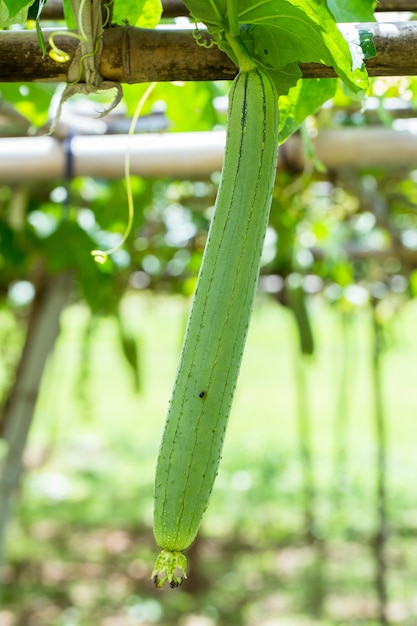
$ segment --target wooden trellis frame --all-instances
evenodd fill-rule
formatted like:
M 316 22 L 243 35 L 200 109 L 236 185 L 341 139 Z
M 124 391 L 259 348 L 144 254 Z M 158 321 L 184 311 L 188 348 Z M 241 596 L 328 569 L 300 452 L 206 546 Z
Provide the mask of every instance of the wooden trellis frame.
M 375 10 L 377 12 L 406 11 L 417 12 L 417 0 L 379 0 Z M 163 17 L 168 18 L 174 18 L 180 16 L 184 16 L 189 13 L 181 0 L 163 0 Z M 42 12 L 42 18 L 50 20 L 56 20 L 63 19 L 63 5 L 62 0 L 48 0 Z
M 215 46 L 209 49 L 197 46 L 191 30 L 140 29 L 129 27 L 105 28 L 100 70 L 103 79 L 123 83 L 137 83 L 155 81 L 232 79 L 237 69 L 226 55 Z M 417 163 L 417 152 L 414 148 L 414 138 L 408 130 L 401 133 L 391 130 L 365 130 L 374 133 L 373 141 L 364 141 L 351 130 L 338 133 L 321 133 L 315 142 L 320 158 L 330 168 L 376 166 L 392 168 Z M 190 177 L 220 168 L 223 151 L 223 135 L 214 144 L 206 145 L 205 156 L 195 154 L 202 137 L 197 137 L 194 145 L 189 133 L 186 144 L 175 141 L 176 159 L 169 159 L 169 138 L 157 136 L 142 137 L 137 147 L 132 144 L 132 173 L 146 177 L 156 175 L 163 162 L 165 175 L 181 177 L 185 166 Z M 65 82 L 70 63 L 60 64 L 47 57 L 42 58 L 35 31 L 2 31 L 0 35 L 0 82 Z M 5 158 L 1 159 L 0 182 L 20 180 L 24 169 L 26 180 L 42 180 L 62 177 L 65 170 L 65 148 L 58 139 L 44 138 L 21 138 L 19 143 L 10 139 L 0 139 Z M 417 22 L 375 23 L 350 25 L 354 28 L 366 28 L 372 31 L 378 53 L 376 57 L 367 61 L 368 73 L 373 76 L 417 75 Z M 101 159 L 90 158 L 100 140 L 96 137 L 74 139 L 73 146 L 74 175 L 87 174 L 100 177 L 118 177 L 122 175 L 126 137 L 106 138 L 106 144 L 100 148 Z M 378 11 L 393 11 L 417 10 L 417 0 L 379 0 Z M 334 69 L 318 64 L 300 64 L 304 77 L 335 77 Z M 297 169 L 303 160 L 298 138 L 294 137 L 287 142 L 285 164 L 294 162 Z M 169 17 L 187 13 L 181 0 L 164 0 L 164 14 Z M 77 41 L 62 34 L 56 38 L 57 45 L 73 56 L 78 45 Z M 47 4 L 56 18 L 62 14 L 62 1 L 53 0 Z M 28 153 L 33 153 L 36 141 L 43 144 L 39 148 L 36 165 Z M 381 155 L 389 155 L 389 159 L 381 161 Z M 358 159 L 358 144 L 363 145 Z M 17 158 L 20 164 L 18 168 L 13 167 Z M 110 173 L 108 165 L 109 158 L 112 164 Z M 395 164 L 392 159 L 394 149 Z
M 100 73 L 103 79 L 123 83 L 137 83 L 157 81 L 196 81 L 232 79 L 238 70 L 228 57 L 215 46 L 209 49 L 197 46 L 190 30 L 139 29 L 131 27 L 114 27 L 105 29 L 103 37 L 103 51 L 101 56 Z M 55 38 L 56 44 L 70 55 L 68 63 L 57 63 L 47 56 L 42 58 L 35 31 L 1 31 L 0 36 L 0 82 L 66 82 L 68 70 L 78 45 L 77 40 L 65 36 L 65 31 Z M 367 23 L 351 25 L 355 29 L 366 28 L 372 32 L 378 53 L 376 57 L 366 62 L 370 76 L 386 76 L 417 75 L 417 22 Z M 417 11 L 417 0 L 379 0 L 377 11 Z M 299 64 L 304 77 L 312 78 L 336 76 L 333 69 L 319 64 Z M 164 0 L 164 15 L 168 17 L 187 14 L 182 0 Z M 62 14 L 62 4 L 56 0 L 45 7 L 50 9 L 49 17 L 59 18 Z

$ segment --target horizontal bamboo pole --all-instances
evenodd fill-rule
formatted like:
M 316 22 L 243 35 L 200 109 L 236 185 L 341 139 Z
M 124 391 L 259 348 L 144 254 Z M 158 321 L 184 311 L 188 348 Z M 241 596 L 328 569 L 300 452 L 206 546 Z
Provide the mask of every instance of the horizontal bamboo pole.
M 10 184 L 35 181 L 59 180 L 69 173 L 71 177 L 88 176 L 105 179 L 123 178 L 124 172 L 124 161 L 129 142 L 128 135 L 99 135 L 95 136 L 75 136 L 69 143 L 47 136 L 0 139 L 0 184 Z M 176 179 L 199 179 L 209 177 L 213 172 L 221 169 L 224 151 L 225 135 L 224 130 L 215 132 L 140 134 L 132 136 L 130 142 L 132 174 L 147 178 L 168 177 Z M 390 170 L 417 168 L 417 141 L 412 131 L 396 131 L 386 128 L 368 128 L 321 131 L 313 142 L 317 156 L 329 170 L 372 168 L 381 168 Z M 304 165 L 304 152 L 300 139 L 296 134 L 281 146 L 278 167 L 282 169 L 300 170 Z
M 417 0 L 379 0 L 375 8 L 375 12 L 387 12 L 394 11 L 403 12 L 408 11 L 413 12 L 417 12 Z M 174 17 L 186 15 L 189 13 L 181 0 L 163 0 L 163 15 L 166 17 Z
M 378 0 L 377 4 L 375 8 L 375 12 L 386 12 L 395 11 L 402 12 L 404 11 L 417 12 L 417 0 Z M 182 0 L 162 0 L 164 16 L 169 17 L 173 17 L 187 15 L 188 12 L 183 3 Z
M 194 81 L 232 79 L 237 69 L 228 57 L 215 46 L 208 49 L 197 45 L 190 30 L 148 29 L 139 29 L 131 27 L 116 27 L 105 30 L 103 51 L 101 59 L 100 72 L 104 80 L 116 81 L 122 83 L 138 83 L 156 81 Z M 48 55 L 42 58 L 34 31 L 2 31 L 0 35 L 0 82 L 66 81 L 70 62 L 62 64 L 54 62 Z M 396 23 L 363 23 L 355 27 L 369 29 L 373 33 L 378 55 L 366 62 L 370 76 L 417 75 L 417 22 L 401 22 Z M 300 64 L 303 77 L 335 77 L 334 69 L 318 64 Z M 68 37 L 64 32 L 55 38 L 55 43 L 72 57 L 78 44 L 76 39 Z
M 377 12 L 404 11 L 417 12 L 417 0 L 379 0 L 376 6 L 375 11 Z
M 417 0 L 379 0 L 376 7 L 375 11 L 379 12 L 400 11 L 398 12 L 406 11 L 417 12 Z M 174 18 L 180 16 L 184 16 L 188 15 L 188 11 L 185 6 L 182 0 L 163 0 L 163 17 L 168 18 Z M 62 0 L 48 0 L 42 11 L 42 19 L 49 20 L 60 20 L 64 18 L 63 9 L 63 4 Z

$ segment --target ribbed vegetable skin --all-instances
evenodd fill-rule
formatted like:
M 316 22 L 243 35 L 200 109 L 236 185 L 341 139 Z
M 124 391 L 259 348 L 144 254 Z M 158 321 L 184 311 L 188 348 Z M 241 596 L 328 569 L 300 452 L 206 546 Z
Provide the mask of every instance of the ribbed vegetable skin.
M 258 69 L 240 72 L 234 81 L 230 93 L 225 155 L 220 186 L 188 324 L 158 459 L 155 484 L 154 534 L 157 543 L 166 553 L 182 551 L 190 545 L 195 537 L 210 496 L 220 460 L 224 437 L 240 366 L 257 284 L 260 260 L 268 220 L 276 168 L 278 140 L 278 110 L 276 90 L 269 76 Z M 158 580 L 157 566 L 153 573 Z

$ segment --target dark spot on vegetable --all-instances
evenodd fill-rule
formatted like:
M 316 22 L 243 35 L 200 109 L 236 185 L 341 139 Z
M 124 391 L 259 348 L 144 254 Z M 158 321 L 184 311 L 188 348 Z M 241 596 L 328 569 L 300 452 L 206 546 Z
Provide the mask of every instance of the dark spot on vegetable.
M 266 47 L 263 52 L 265 56 L 268 56 L 269 55 L 269 51 Z
M 204 398 L 206 396 L 207 392 L 206 390 L 202 390 L 201 392 L 200 390 L 199 396 L 200 398 Z

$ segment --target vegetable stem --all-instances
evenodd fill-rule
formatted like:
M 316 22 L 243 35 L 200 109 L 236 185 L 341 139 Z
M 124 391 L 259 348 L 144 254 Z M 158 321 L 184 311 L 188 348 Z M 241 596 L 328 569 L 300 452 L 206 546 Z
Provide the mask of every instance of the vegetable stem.
M 226 31 L 225 34 L 225 38 L 227 42 L 230 46 L 236 58 L 239 67 L 241 71 L 249 71 L 255 68 L 256 64 L 250 55 L 245 45 L 242 40 L 239 36 L 234 36 Z

